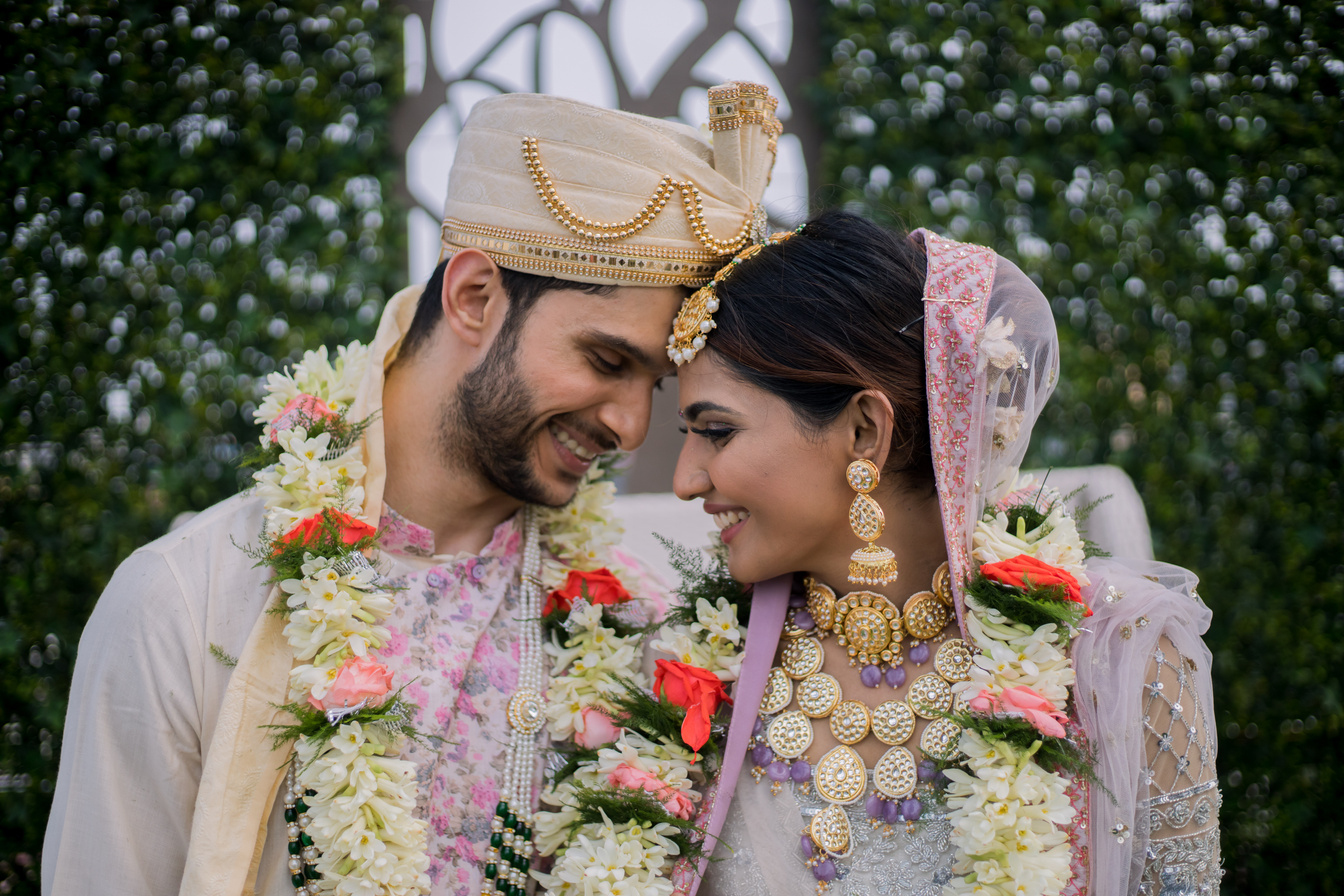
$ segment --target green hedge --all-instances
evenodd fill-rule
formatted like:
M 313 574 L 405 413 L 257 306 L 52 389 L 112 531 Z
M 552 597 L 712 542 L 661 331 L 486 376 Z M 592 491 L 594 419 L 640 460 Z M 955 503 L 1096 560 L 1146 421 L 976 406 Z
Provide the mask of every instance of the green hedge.
M 1344 798 L 1336 741 L 1344 727 L 1340 682 L 1344 661 L 1344 531 L 1339 478 L 1344 465 L 1344 144 L 1344 6 L 1329 3 L 1007 3 L 851 2 L 828 13 L 826 47 L 832 61 L 816 100 L 829 111 L 827 173 L 842 201 L 994 247 L 1020 263 L 1053 297 L 1063 345 L 1063 381 L 1042 425 L 1035 463 L 1117 463 L 1134 476 L 1147 506 L 1159 557 L 1194 568 L 1215 616 L 1211 631 L 1223 794 L 1224 893 L 1312 894 L 1339 890 L 1344 836 L 1335 808 Z
M 267 373 L 313 344 L 371 337 L 376 315 L 403 271 L 402 226 L 385 202 L 396 166 L 388 147 L 388 121 L 399 36 L 398 21 L 374 0 L 255 2 L 104 2 L 7 5 L 0 98 L 0 276 L 7 308 L 0 318 L 0 576 L 4 586 L 0 619 L 0 892 L 36 892 L 38 855 L 55 775 L 73 653 L 91 605 L 120 559 L 164 531 L 178 512 L 202 508 L 236 491 L 238 446 L 255 438 L 249 414 Z

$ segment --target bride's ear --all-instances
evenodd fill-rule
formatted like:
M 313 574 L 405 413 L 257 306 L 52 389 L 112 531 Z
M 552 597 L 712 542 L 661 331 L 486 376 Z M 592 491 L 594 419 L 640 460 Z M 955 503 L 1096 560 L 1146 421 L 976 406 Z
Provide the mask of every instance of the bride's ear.
M 888 397 L 879 390 L 869 389 L 858 392 L 852 397 L 845 411 L 850 442 L 849 448 L 852 459 L 868 458 L 880 469 L 884 469 L 892 444 L 892 434 L 894 419 L 894 410 Z

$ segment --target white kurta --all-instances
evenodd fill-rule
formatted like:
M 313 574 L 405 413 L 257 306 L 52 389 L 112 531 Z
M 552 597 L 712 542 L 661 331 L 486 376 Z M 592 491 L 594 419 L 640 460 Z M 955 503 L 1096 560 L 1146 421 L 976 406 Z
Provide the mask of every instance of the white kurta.
M 256 497 L 238 495 L 198 515 L 186 525 L 132 554 L 121 564 L 99 600 L 81 638 L 62 745 L 61 762 L 43 853 L 42 890 L 49 896 L 167 896 L 180 890 L 205 750 L 214 737 L 233 670 L 210 653 L 212 644 L 232 657 L 239 656 L 268 599 L 268 570 L 259 568 L 234 545 L 254 544 L 261 530 L 263 501 Z M 292 896 L 280 804 L 271 811 L 257 892 L 266 896 Z M 274 765 L 285 753 L 259 758 Z
M 50 896 L 96 893 L 147 896 L 225 896 L 292 893 L 281 840 L 265 835 L 283 822 L 276 797 L 292 746 L 272 751 L 267 725 L 283 723 L 292 653 L 283 635 L 283 618 L 263 611 L 278 598 L 278 588 L 267 586 L 268 570 L 255 567 L 240 547 L 255 544 L 262 529 L 263 501 L 239 495 L 204 512 L 185 526 L 134 553 L 115 571 L 82 636 L 71 692 L 56 791 L 43 849 L 43 892 Z M 366 469 L 364 519 L 378 522 L 386 473 L 381 410 L 385 369 L 394 359 L 413 317 L 421 287 L 404 288 L 386 305 L 370 354 L 369 367 L 350 413 L 354 419 L 373 419 L 362 437 Z M 232 669 L 211 654 L 212 645 L 240 662 Z

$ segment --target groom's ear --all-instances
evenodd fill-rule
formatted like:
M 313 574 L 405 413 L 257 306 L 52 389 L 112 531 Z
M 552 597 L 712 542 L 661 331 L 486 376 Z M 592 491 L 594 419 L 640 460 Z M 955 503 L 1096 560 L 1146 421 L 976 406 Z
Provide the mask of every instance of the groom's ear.
M 467 249 L 456 253 L 445 268 L 441 298 L 442 313 L 446 322 L 460 341 L 472 347 L 481 348 L 487 345 L 502 323 L 507 313 L 508 300 L 498 266 L 489 256 L 479 250 Z
M 889 398 L 879 390 L 869 389 L 856 393 L 850 400 L 843 413 L 850 443 L 849 448 L 851 459 L 865 458 L 872 461 L 880 470 L 884 469 L 891 447 L 894 412 Z

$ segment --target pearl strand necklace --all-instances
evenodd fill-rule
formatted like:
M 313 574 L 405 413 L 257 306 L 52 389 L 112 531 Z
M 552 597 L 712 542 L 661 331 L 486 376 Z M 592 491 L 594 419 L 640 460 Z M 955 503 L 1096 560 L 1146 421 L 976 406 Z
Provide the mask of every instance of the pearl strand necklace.
M 481 896 L 520 896 L 524 893 L 534 849 L 532 839 L 534 815 L 532 809 L 532 786 L 537 754 L 537 733 L 544 723 L 543 670 L 539 525 L 535 511 L 530 507 L 523 510 L 525 535 L 520 582 L 519 617 L 521 621 L 518 686 L 508 705 L 507 712 L 511 735 L 483 873 Z
M 286 779 L 283 802 L 287 833 L 288 867 L 296 896 L 317 896 L 320 892 L 320 876 L 315 866 L 319 853 L 306 829 L 311 821 L 304 798 L 313 794 L 297 782 L 297 756 L 290 763 Z

